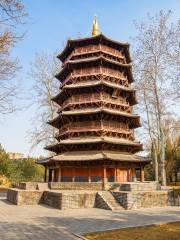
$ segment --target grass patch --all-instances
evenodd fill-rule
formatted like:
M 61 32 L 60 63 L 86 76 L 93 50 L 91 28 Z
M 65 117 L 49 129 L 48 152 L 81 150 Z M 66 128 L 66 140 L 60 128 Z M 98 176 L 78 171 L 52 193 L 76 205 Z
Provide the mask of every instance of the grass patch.
M 123 229 L 117 230 L 112 230 L 104 232 L 88 234 L 84 235 L 88 240 L 139 240 L 179 240 L 180 238 L 180 222 L 175 222 L 173 223 L 155 225 L 140 227 L 136 227 Z

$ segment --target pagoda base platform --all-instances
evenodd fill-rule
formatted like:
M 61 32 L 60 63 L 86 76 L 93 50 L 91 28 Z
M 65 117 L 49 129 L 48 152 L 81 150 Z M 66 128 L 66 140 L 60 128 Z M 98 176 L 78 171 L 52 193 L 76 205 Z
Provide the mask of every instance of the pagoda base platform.
M 112 184 L 110 188 L 112 190 L 101 190 L 96 187 L 101 185 L 93 185 L 94 189 L 88 189 L 86 184 L 88 184 L 88 188 L 90 183 L 76 183 L 76 189 L 71 189 L 69 184 L 68 188 L 71 190 L 68 190 L 66 184 L 66 189 L 63 190 L 61 183 L 50 183 L 49 186 L 45 183 L 32 183 L 34 184 L 27 183 L 27 186 L 24 182 L 21 186 L 23 186 L 23 189 L 18 188 L 14 188 L 8 189 L 7 194 L 7 200 L 14 204 L 19 205 L 28 205 L 45 204 L 61 210 L 79 208 L 100 208 L 108 210 L 119 210 L 134 209 L 154 207 L 175 206 L 180 206 L 180 202 L 177 200 L 180 198 L 180 194 L 175 197 L 174 190 L 170 189 L 164 190 L 159 190 L 159 185 L 155 182 L 147 182 L 141 183 L 135 182 L 137 183 L 124 183 Z M 79 189 L 84 185 L 87 189 Z M 63 188 L 65 188 L 64 184 Z
M 42 191 L 49 190 L 83 190 L 100 191 L 104 190 L 115 191 L 150 191 L 159 190 L 160 188 L 159 184 L 156 182 L 140 182 L 136 181 L 136 182 L 89 182 L 51 182 L 47 183 L 31 182 L 21 182 L 19 185 L 19 189 L 26 190 L 38 190 Z

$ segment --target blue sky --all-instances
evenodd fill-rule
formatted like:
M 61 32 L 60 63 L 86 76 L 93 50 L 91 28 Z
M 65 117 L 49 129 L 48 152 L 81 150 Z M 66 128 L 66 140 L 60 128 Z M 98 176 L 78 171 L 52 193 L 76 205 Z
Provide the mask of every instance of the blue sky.
M 34 58 L 35 54 L 43 52 L 52 53 L 57 50 L 61 51 L 67 39 L 71 37 L 72 38 L 90 36 L 91 34 L 91 27 L 94 14 L 97 15 L 100 28 L 100 31 L 112 38 L 124 42 L 130 41 L 128 40 L 136 34 L 135 28 L 133 24 L 133 20 L 141 21 L 144 20 L 148 12 L 153 15 L 161 9 L 165 10 L 169 9 L 173 11 L 172 21 L 175 21 L 180 15 L 180 0 L 96 0 L 29 0 L 25 0 L 25 5 L 26 9 L 29 14 L 28 24 L 23 28 L 27 32 L 24 40 L 18 44 L 12 53 L 20 59 L 22 68 L 17 78 L 21 81 L 21 85 L 25 92 L 30 94 L 30 89 L 34 81 L 28 77 L 27 73 Z M 44 153 L 41 149 L 30 151 L 30 145 L 28 142 L 28 131 L 31 127 L 30 119 L 34 116 L 34 107 L 28 107 L 20 112 L 16 112 L 10 115 L 2 116 L 0 114 L 0 142 L 7 151 L 20 152 L 25 154 L 38 155 Z M 19 101 L 21 105 L 23 100 Z

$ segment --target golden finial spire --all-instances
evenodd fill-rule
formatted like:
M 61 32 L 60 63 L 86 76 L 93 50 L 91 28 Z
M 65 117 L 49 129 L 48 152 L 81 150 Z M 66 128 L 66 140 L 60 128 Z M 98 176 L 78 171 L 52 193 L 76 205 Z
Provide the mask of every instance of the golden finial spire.
M 99 35 L 98 25 L 97 20 L 95 15 L 93 21 L 92 35 L 92 36 L 96 36 Z

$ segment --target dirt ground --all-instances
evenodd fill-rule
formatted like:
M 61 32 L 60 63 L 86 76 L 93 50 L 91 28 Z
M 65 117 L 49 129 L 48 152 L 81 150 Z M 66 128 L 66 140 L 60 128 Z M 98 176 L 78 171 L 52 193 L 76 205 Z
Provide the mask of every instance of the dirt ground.
M 88 240 L 139 240 L 180 240 L 180 222 L 176 222 L 172 223 L 158 225 L 154 225 L 141 227 L 136 227 L 110 231 L 98 233 L 95 233 L 84 235 Z

